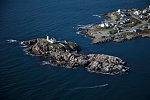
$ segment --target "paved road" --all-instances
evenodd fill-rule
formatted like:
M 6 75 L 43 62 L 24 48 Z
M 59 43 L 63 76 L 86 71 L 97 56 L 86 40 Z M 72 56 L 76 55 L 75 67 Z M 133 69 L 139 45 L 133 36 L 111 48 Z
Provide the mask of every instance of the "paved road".
M 130 13 L 131 17 L 137 19 L 135 20 L 139 20 L 141 23 L 133 27 L 125 29 L 126 30 L 120 30 L 123 31 L 116 34 L 114 35 L 119 35 L 125 32 L 130 32 L 134 30 L 135 29 L 136 29 L 145 24 L 147 24 L 147 22 L 140 19 L 141 18 L 136 17 Z
M 121 32 L 115 34 L 115 35 L 119 35 L 125 32 L 130 32 L 136 29 L 145 24 L 147 24 L 147 22 L 142 20 L 139 18 L 135 16 L 130 13 L 131 17 L 135 19 L 140 21 L 141 23 L 133 27 L 127 28 L 123 30 L 121 30 Z M 97 34 L 97 36 L 109 36 L 110 35 L 109 31 L 111 30 L 107 30 L 105 31 L 100 31 L 101 34 Z

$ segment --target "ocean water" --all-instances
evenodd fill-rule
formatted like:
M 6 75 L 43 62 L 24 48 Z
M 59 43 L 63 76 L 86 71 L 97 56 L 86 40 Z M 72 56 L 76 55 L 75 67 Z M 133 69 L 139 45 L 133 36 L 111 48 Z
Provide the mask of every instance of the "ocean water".
M 85 25 L 99 23 L 103 20 L 98 17 L 92 16 L 110 12 L 115 11 L 119 9 L 144 8 L 150 6 L 150 0 L 1 0 L 0 3 L 0 100 L 149 100 L 150 96 L 150 38 L 140 38 L 122 43 L 116 43 L 112 42 L 98 45 L 91 44 L 91 39 L 80 34 L 76 34 L 77 30 L 76 27 L 79 25 Z M 127 62 L 129 67 L 133 69 L 132 71 L 125 75 L 108 75 L 92 73 L 82 68 L 71 69 L 59 67 L 54 67 L 50 65 L 46 62 L 48 60 L 41 57 L 28 55 L 23 51 L 25 48 L 21 46 L 20 42 L 22 41 L 40 37 L 45 37 L 47 33 L 51 36 L 57 37 L 57 40 L 62 40 L 66 39 L 78 43 L 82 49 L 81 53 L 89 54 L 90 53 L 100 53 L 107 54 L 119 57 Z

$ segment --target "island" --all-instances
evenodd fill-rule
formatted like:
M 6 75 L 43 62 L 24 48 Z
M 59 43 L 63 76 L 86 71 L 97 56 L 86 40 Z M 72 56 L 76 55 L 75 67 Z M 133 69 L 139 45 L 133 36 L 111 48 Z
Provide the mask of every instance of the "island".
M 107 19 L 99 24 L 98 23 L 89 27 L 80 27 L 79 30 L 81 34 L 85 34 L 85 35 L 93 38 L 92 44 L 93 42 L 94 44 L 101 43 L 105 43 L 111 41 L 118 42 L 122 42 L 126 40 L 130 40 L 139 37 L 150 37 L 150 5 L 149 8 L 139 9 L 124 10 L 118 9 L 117 11 L 102 15 Z
M 27 47 L 25 51 L 31 54 L 35 55 L 39 55 L 44 57 L 48 59 L 49 63 L 54 66 L 58 66 L 70 68 L 81 67 L 86 68 L 88 71 L 93 72 L 107 74 L 123 74 L 128 72 L 132 69 L 128 67 L 127 67 L 125 62 L 119 58 L 117 57 L 101 54 L 89 54 L 87 55 L 78 53 L 82 50 L 81 49 L 80 46 L 73 42 L 59 41 L 57 41 L 54 43 L 49 42 L 47 39 L 42 38 L 38 38 L 36 39 L 24 41 L 24 45 L 28 46 Z

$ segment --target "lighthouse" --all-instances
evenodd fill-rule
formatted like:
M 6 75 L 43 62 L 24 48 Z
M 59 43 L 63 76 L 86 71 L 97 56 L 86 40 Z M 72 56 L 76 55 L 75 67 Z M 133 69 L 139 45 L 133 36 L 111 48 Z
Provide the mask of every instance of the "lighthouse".
M 49 39 L 49 35 L 47 35 L 47 42 Z

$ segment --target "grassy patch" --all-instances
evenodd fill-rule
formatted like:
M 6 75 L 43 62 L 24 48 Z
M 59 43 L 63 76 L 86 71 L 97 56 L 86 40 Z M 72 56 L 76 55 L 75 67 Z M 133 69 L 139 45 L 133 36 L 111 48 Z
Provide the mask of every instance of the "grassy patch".
M 100 29 L 102 28 L 98 25 L 94 25 L 93 27 L 99 29 Z
M 64 44 L 66 43 L 64 41 L 60 41 L 56 43 L 51 43 L 49 42 L 45 39 L 42 41 L 48 45 L 52 46 L 56 48 L 60 48 L 65 47 L 65 49 L 70 50 L 71 49 L 72 50 L 76 50 L 77 44 L 76 44 L 72 42 L 68 42 L 68 44 Z
M 119 21 L 121 17 L 122 16 L 118 15 L 118 13 L 114 13 L 113 15 L 117 17 L 116 21 Z
M 134 12 L 133 12 L 130 14 L 138 18 L 139 18 L 139 16 L 134 14 Z
M 140 22 L 142 21 L 137 20 L 133 18 L 131 21 L 131 22 L 135 22 L 133 23 L 131 23 L 123 26 L 124 28 L 128 28 L 136 26 L 142 23 Z
M 139 28 L 144 28 L 142 27 L 149 24 L 144 24 L 138 27 Z
M 93 26 L 95 31 L 105 31 L 112 30 L 114 28 L 112 27 L 102 27 L 98 25 L 94 25 L 96 26 Z
M 62 47 L 62 45 L 58 44 L 62 42 L 56 43 L 52 43 L 48 42 L 46 39 L 42 41 L 48 45 L 58 48 Z
M 110 32 L 110 34 L 114 34 L 118 33 L 118 30 L 113 30 L 108 32 Z
M 114 28 L 112 27 L 110 28 L 101 28 L 101 31 L 105 31 L 112 30 Z

